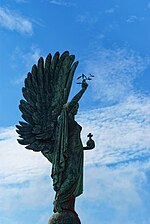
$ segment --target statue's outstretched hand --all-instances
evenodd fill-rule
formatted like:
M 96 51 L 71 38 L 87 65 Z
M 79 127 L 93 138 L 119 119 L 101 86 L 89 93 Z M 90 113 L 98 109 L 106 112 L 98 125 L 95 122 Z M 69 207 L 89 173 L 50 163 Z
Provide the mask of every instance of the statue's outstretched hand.
M 88 84 L 85 79 L 84 81 L 83 79 L 82 84 L 82 89 L 86 90 L 88 86 Z

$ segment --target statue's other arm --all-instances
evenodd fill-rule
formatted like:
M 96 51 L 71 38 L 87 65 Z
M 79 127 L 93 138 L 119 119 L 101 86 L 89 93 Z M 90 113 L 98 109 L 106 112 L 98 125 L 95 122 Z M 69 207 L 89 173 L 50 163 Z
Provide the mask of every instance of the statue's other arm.
M 93 150 L 91 149 L 95 148 L 95 144 L 92 145 L 94 146 L 89 147 L 91 146 L 87 146 L 83 147 L 83 150 Z
M 81 98 L 88 86 L 89 85 L 85 82 L 83 82 L 82 85 L 82 89 L 76 94 L 68 105 L 67 107 L 69 112 L 70 111 L 72 110 L 72 109 L 78 102 Z

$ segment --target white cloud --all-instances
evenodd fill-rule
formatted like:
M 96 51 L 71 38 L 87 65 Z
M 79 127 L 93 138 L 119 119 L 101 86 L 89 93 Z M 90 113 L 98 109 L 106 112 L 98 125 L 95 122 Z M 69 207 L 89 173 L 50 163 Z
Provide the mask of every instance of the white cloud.
M 98 22 L 98 16 L 96 15 L 92 15 L 88 12 L 86 12 L 83 14 L 78 15 L 76 21 L 80 23 L 84 23 L 87 24 L 92 25 Z
M 50 214 L 48 213 L 44 214 L 40 217 L 38 224 L 43 224 L 47 223 L 50 217 Z
M 39 153 L 35 153 L 24 149 L 25 148 L 21 146 L 16 142 L 17 136 L 13 127 L 8 128 L 0 128 L 0 155 L 1 159 L 0 170 L 0 211 L 14 211 L 21 207 L 28 208 L 34 208 L 42 206 L 43 208 L 47 206 L 51 201 L 51 207 L 54 197 L 54 193 L 52 189 L 52 184 L 50 176 L 50 172 L 51 166 L 47 159 Z
M 148 220 L 150 219 L 150 216 L 148 212 L 149 206 L 146 202 L 150 196 L 149 188 L 148 190 L 149 181 L 148 177 L 145 172 L 149 171 L 150 160 L 145 163 L 139 162 L 131 164 L 126 166 L 122 166 L 115 168 L 111 168 L 99 166 L 99 167 L 90 166 L 85 168 L 85 174 L 84 193 L 80 199 L 80 204 L 78 201 L 78 207 L 80 211 L 82 219 L 86 222 L 99 224 L 98 219 L 102 223 L 109 224 L 107 223 L 116 224 L 121 224 L 119 223 L 128 224 L 148 224 Z M 83 208 L 87 203 L 89 205 L 85 209 L 87 212 L 85 216 Z M 109 216 L 107 214 L 109 210 Z
M 32 45 L 30 49 L 27 51 L 22 50 L 20 47 L 16 47 L 11 57 L 11 60 L 16 63 L 11 63 L 13 64 L 17 64 L 17 60 L 18 62 L 19 60 L 21 64 L 22 62 L 26 68 L 27 69 L 31 69 L 31 66 L 35 63 L 37 63 L 39 58 L 40 58 L 42 53 L 41 54 L 41 49 L 38 47 L 34 45 Z
M 107 14 L 113 14 L 119 7 L 119 5 L 115 5 L 114 7 L 106 9 L 105 12 Z
M 33 64 L 37 64 L 38 60 L 41 56 L 42 55 L 41 50 L 39 47 L 33 45 L 28 51 L 23 51 L 25 50 L 20 49 L 20 47 L 16 47 L 16 48 L 11 57 L 11 62 L 10 66 L 12 66 L 15 71 L 15 72 L 20 73 L 19 79 L 18 76 L 13 82 L 13 84 L 18 84 L 23 83 L 28 71 L 32 71 L 31 70 Z M 18 65 L 18 61 L 20 62 Z
M 143 21 L 144 19 L 144 17 L 139 17 L 132 15 L 133 16 L 129 16 L 126 20 L 127 23 L 131 23 Z
M 10 10 L 6 8 L 0 7 L 0 25 L 3 27 L 12 31 L 16 31 L 20 33 L 29 34 L 27 35 L 32 35 L 33 31 L 33 27 L 31 21 L 28 20 L 28 19 L 21 16 L 17 14 L 13 11 L 10 11 Z
M 141 204 L 141 198 L 139 194 L 138 190 L 142 190 L 142 186 L 147 182 L 147 178 L 145 174 L 145 171 L 150 169 L 145 166 L 145 163 L 140 162 L 129 164 L 125 166 L 119 166 L 116 168 L 110 168 L 103 166 L 96 167 L 92 166 L 87 166 L 86 169 L 85 174 L 86 176 L 85 181 L 85 185 L 88 192 L 88 200 L 92 201 L 94 202 L 97 198 L 101 198 L 101 202 L 107 201 L 112 207 L 116 206 L 116 209 L 120 209 L 121 204 L 123 201 L 122 199 L 124 198 L 124 203 L 121 205 L 125 205 L 132 204 L 136 206 Z M 95 186 L 97 186 L 97 191 L 93 194 Z M 146 163 L 148 166 L 150 165 L 149 159 Z M 121 192 L 121 195 L 119 196 L 118 192 Z M 118 194 L 118 198 L 117 199 L 116 194 Z M 138 182 L 138 185 L 134 184 Z M 118 204 L 118 200 L 120 201 Z M 91 174 L 93 173 L 94 175 Z
M 23 183 L 24 181 L 32 179 L 32 178 L 40 175 L 41 176 L 46 172 L 47 174 L 48 168 L 48 163 L 45 158 L 38 153 L 36 153 L 26 150 L 24 150 L 24 147 L 20 146 L 17 142 L 17 133 L 16 135 L 14 128 L 9 128 L 11 129 L 1 129 L 0 136 L 1 141 L 0 142 L 0 149 L 1 147 L 0 153 L 1 161 L 3 161 L 0 165 L 0 175 L 1 183 L 5 184 L 14 183 Z M 42 164 L 40 165 L 38 167 L 38 164 Z M 22 174 L 23 171 L 23 176 Z
M 18 3 L 27 3 L 29 1 L 25 0 L 15 0 L 17 4 Z
M 60 6 L 75 6 L 75 3 L 70 2 L 66 1 L 58 0 L 51 0 L 49 1 L 52 5 L 53 4 Z
M 84 127 L 82 133 L 83 138 L 85 143 L 86 140 L 85 137 L 87 133 L 92 132 L 96 141 L 96 149 L 92 149 L 94 150 L 85 154 L 87 154 L 85 158 L 87 163 L 99 163 L 103 165 L 108 164 L 113 164 L 122 162 L 126 162 L 139 159 L 145 158 L 150 156 L 150 137 L 149 139 L 150 127 L 149 123 L 150 121 L 150 101 L 149 97 L 140 96 L 130 96 L 123 102 L 113 106 L 100 109 L 96 109 L 86 112 L 82 112 L 78 118 L 80 124 Z
M 40 48 L 36 47 L 37 46 L 32 46 L 29 52 L 27 53 L 22 54 L 22 57 L 25 64 L 27 68 L 30 68 L 34 62 L 35 63 L 37 64 L 38 60 L 41 56 L 41 52 Z
M 125 20 L 129 23 L 130 23 L 134 22 L 138 20 L 138 17 L 136 16 L 129 16 L 127 20 Z
M 111 8 L 104 11 L 106 12 L 104 13 L 109 14 L 113 14 L 115 12 L 115 8 Z
M 133 91 L 133 82 L 138 76 L 142 74 L 145 69 L 150 65 L 150 58 L 144 58 L 135 52 L 131 50 L 125 48 L 121 49 L 116 47 L 114 50 L 110 49 L 105 49 L 103 48 L 98 51 L 98 49 L 93 57 L 91 54 L 90 57 L 85 63 L 86 73 L 90 72 L 95 75 L 95 77 L 92 82 L 93 90 L 93 96 L 97 99 L 106 104 L 119 102 L 123 100 L 130 95 Z
M 13 185 L 14 184 L 1 184 L 0 187 L 0 211 L 14 211 L 21 207 L 28 208 L 33 208 L 35 209 L 41 207 L 46 208 L 49 203 L 52 205 L 54 198 L 54 193 L 52 189 L 52 185 L 49 177 L 49 181 L 44 179 L 45 176 L 43 174 L 43 178 L 39 174 L 38 178 L 34 178 L 30 179 L 26 182 L 21 185 L 17 184 Z

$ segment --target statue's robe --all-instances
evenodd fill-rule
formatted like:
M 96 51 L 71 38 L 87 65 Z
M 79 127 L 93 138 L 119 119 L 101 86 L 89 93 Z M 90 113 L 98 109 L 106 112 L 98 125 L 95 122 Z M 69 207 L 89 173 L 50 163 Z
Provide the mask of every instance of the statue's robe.
M 69 119 L 69 113 L 67 105 L 63 110 L 58 120 L 57 135 L 57 144 L 55 149 L 55 153 L 53 158 L 52 169 L 52 176 L 54 189 L 56 192 L 56 198 L 61 208 L 65 208 L 67 209 L 69 205 L 68 204 L 71 199 L 76 197 L 83 193 L 83 147 L 80 135 L 82 127 L 74 120 L 73 119 Z

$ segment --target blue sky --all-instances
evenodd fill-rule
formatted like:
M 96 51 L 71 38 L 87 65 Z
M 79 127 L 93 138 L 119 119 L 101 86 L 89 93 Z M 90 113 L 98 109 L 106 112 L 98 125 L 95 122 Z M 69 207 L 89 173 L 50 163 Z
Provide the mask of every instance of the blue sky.
M 19 101 L 22 97 L 21 89 L 27 73 L 40 56 L 46 57 L 49 52 L 53 54 L 57 51 L 69 50 L 71 54 L 75 54 L 79 64 L 75 76 L 70 98 L 81 88 L 76 83 L 76 78 L 82 73 L 95 75 L 94 79 L 89 83 L 89 87 L 80 103 L 80 110 L 76 120 L 83 126 L 82 137 L 85 144 L 87 133 L 92 132 L 97 145 L 93 151 L 85 152 L 84 183 L 84 194 L 77 199 L 76 209 L 81 219 L 82 223 L 105 224 L 150 224 L 150 218 L 149 212 L 150 206 L 150 96 L 150 17 L 150 0 L 134 1 L 127 1 L 116 0 L 94 1 L 44 0 L 1 0 L 0 5 L 0 134 L 0 223 L 9 224 L 18 224 L 33 223 L 42 224 L 46 223 L 52 213 L 52 203 L 54 194 L 50 177 L 51 166 L 40 153 L 34 153 L 26 150 L 16 142 L 15 126 L 21 118 L 20 112 L 18 108 Z

